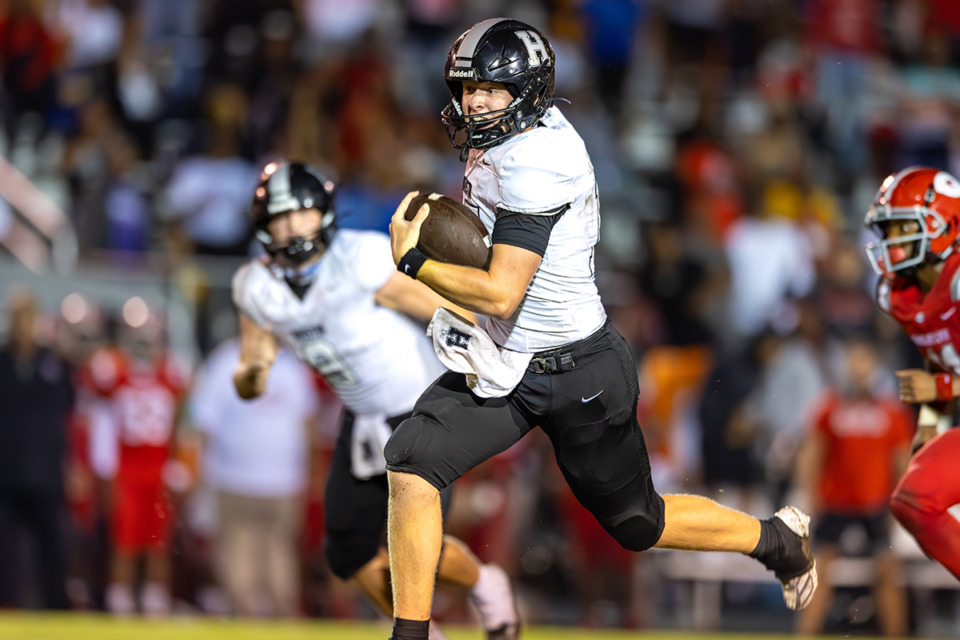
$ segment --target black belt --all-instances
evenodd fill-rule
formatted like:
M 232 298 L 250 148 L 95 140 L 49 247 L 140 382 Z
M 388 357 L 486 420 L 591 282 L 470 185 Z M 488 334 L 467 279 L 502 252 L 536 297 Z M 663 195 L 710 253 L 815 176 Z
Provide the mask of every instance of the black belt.
M 527 367 L 527 371 L 538 374 L 556 374 L 574 370 L 577 366 L 577 357 L 584 352 L 586 348 L 599 338 L 606 334 L 610 327 L 610 321 L 608 318 L 600 329 L 586 338 L 556 349 L 538 352 L 534 353 Z

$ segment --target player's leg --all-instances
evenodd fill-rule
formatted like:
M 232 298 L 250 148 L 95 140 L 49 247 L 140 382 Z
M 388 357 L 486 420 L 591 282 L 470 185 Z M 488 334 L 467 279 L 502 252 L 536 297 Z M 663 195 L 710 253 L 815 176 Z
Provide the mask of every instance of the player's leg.
M 553 376 L 551 419 L 542 427 L 553 443 L 559 466 L 575 496 L 598 520 L 620 545 L 637 552 L 653 547 L 703 551 L 732 551 L 751 555 L 776 573 L 783 586 L 786 605 L 794 609 L 806 606 L 816 587 L 815 565 L 809 546 L 809 518 L 793 507 L 782 508 L 773 518 L 762 521 L 698 495 L 659 496 L 655 491 L 643 436 L 636 417 L 637 389 L 635 366 L 621 335 L 612 330 L 601 339 L 585 344 L 573 352 L 576 369 Z
M 913 456 L 906 472 L 898 484 L 891 498 L 891 510 L 895 516 L 913 536 L 926 554 L 939 562 L 956 577 L 960 580 L 960 522 L 946 510 L 960 501 L 960 476 L 953 471 L 960 456 L 960 429 L 953 429 L 934 438 Z
M 142 596 L 142 607 L 145 614 L 149 616 L 165 616 L 170 614 L 172 606 L 170 590 L 170 553 L 168 548 L 156 548 L 150 550 L 146 556 L 146 580 L 143 587 Z
M 140 541 L 143 537 L 140 525 L 143 511 L 140 494 L 129 480 L 119 479 L 113 482 L 114 501 L 111 515 L 112 553 L 110 560 L 108 583 L 105 595 L 105 604 L 108 611 L 114 615 L 123 616 L 131 615 L 137 611 L 133 588 L 135 580 L 136 561 L 140 551 Z
M 173 514 L 164 485 L 158 483 L 153 487 L 154 493 L 153 499 L 150 503 L 149 514 L 144 514 L 146 520 L 140 524 L 145 530 L 146 539 L 144 545 L 146 552 L 145 582 L 143 587 L 141 599 L 143 612 L 149 616 L 166 616 L 171 612 L 172 604 L 170 590 L 171 559 L 170 552 L 170 545 L 172 534 L 171 522 Z
M 325 526 L 324 553 L 331 570 L 338 578 L 355 583 L 377 609 L 390 617 L 392 610 L 388 575 L 389 563 L 386 552 L 382 547 L 383 526 L 386 519 L 387 484 L 385 476 L 375 476 L 368 479 L 358 479 L 351 473 L 351 451 L 354 416 L 345 411 L 331 461 L 324 497 L 324 514 Z
M 463 374 L 447 373 L 431 386 L 419 400 L 413 416 L 398 427 L 385 448 L 389 485 L 388 537 L 395 613 L 394 640 L 424 638 L 424 625 L 430 614 L 435 578 L 439 563 L 443 536 L 439 489 L 447 486 L 468 470 L 516 443 L 530 428 L 527 418 L 504 398 L 481 401 L 468 390 Z
M 511 640 L 517 637 L 519 632 L 519 617 L 514 589 L 509 576 L 502 568 L 494 564 L 484 564 L 477 556 L 473 554 L 464 542 L 452 536 L 445 535 L 437 576 L 437 580 L 457 585 L 465 590 L 470 601 L 476 610 L 487 633 L 488 640 Z
M 330 569 L 338 578 L 355 584 L 375 608 L 388 617 L 394 616 L 390 586 L 388 554 L 382 544 L 387 512 L 388 487 L 385 474 L 361 480 L 351 473 L 352 446 L 354 415 L 345 411 L 331 461 L 325 493 L 325 527 L 324 552 Z M 429 640 L 445 640 L 445 636 L 437 625 L 430 625 Z
M 726 551 L 747 554 L 755 548 L 760 539 L 760 522 L 755 518 L 737 510 L 721 505 L 702 495 L 662 495 L 665 507 L 663 533 L 655 545 L 659 548 L 702 551 Z
M 439 490 L 421 477 L 412 473 L 389 471 L 388 478 L 390 489 L 388 519 L 388 544 L 390 551 L 391 574 L 395 584 L 394 597 L 394 618 L 416 621 L 425 621 L 430 617 L 435 577 L 439 563 L 443 536 Z
M 129 616 L 136 612 L 136 603 L 133 588 L 135 577 L 136 556 L 128 550 L 115 548 L 111 557 L 109 573 L 109 582 L 105 595 L 105 604 L 107 609 L 111 614 L 119 616 Z

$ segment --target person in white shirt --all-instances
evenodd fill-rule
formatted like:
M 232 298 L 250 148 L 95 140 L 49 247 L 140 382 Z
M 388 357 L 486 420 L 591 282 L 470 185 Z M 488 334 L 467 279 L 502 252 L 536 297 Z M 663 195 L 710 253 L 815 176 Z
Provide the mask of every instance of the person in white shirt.
M 226 591 L 237 614 L 245 616 L 269 613 L 260 604 L 267 595 L 275 615 L 292 616 L 299 612 L 299 566 L 297 542 L 301 524 L 310 435 L 318 409 L 318 393 L 309 370 L 289 352 L 280 352 L 273 364 L 271 377 L 262 396 L 247 402 L 238 397 L 232 383 L 232 374 L 241 353 L 238 338 L 223 342 L 210 353 L 197 375 L 189 402 L 190 422 L 202 436 L 200 474 L 205 485 L 216 492 L 218 515 L 213 563 L 220 583 Z
M 428 320 L 444 300 L 428 288 L 396 272 L 391 256 L 389 237 L 379 232 L 337 230 L 333 183 L 309 165 L 283 162 L 267 164 L 254 195 L 252 213 L 256 236 L 267 254 L 240 267 L 233 280 L 233 297 L 240 314 L 241 353 L 233 378 L 239 396 L 252 399 L 263 393 L 280 345 L 321 373 L 346 406 L 325 492 L 326 557 L 334 575 L 354 581 L 380 611 L 392 616 L 388 559 L 383 540 L 387 514 L 387 486 L 383 446 L 393 429 L 408 416 L 417 397 L 443 370 L 418 322 Z M 460 540 L 447 536 L 442 540 L 443 554 L 437 578 L 462 586 L 475 606 L 491 640 L 500 629 L 518 624 L 515 600 L 507 574 L 497 566 L 481 564 Z M 430 638 L 443 638 L 436 625 L 431 625 Z
M 462 202 L 475 210 L 492 237 L 492 257 L 486 270 L 429 260 L 415 248 L 430 204 L 423 205 L 411 221 L 404 218 L 413 193 L 401 202 L 390 224 L 393 255 L 397 268 L 454 303 L 487 317 L 486 330 L 445 313 L 435 315 L 432 331 L 440 358 L 456 367 L 431 385 L 416 403 L 412 416 L 395 429 L 385 448 L 390 489 L 388 536 L 395 608 L 393 640 L 426 639 L 442 531 L 440 493 L 471 468 L 505 450 L 537 426 L 551 439 L 559 468 L 576 496 L 620 546 L 639 552 L 651 547 L 738 552 L 753 556 L 778 575 L 788 608 L 804 608 L 816 587 L 816 572 L 809 542 L 809 517 L 791 506 L 762 521 L 699 496 L 658 494 L 654 489 L 648 457 L 637 416 L 638 372 L 624 339 L 609 323 L 594 281 L 594 251 L 600 224 L 598 195 L 593 168 L 581 138 L 553 102 L 555 56 L 545 36 L 531 25 L 498 17 L 479 23 L 463 33 L 450 50 L 444 74 L 453 99 L 442 115 L 451 140 L 466 162 Z

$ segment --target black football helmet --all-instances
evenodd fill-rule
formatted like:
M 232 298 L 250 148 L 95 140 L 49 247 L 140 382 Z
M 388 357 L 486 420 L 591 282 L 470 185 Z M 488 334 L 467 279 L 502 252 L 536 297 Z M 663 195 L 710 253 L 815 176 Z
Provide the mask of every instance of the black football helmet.
M 491 147 L 535 124 L 543 115 L 553 100 L 554 88 L 555 54 L 546 37 L 534 27 L 520 21 L 495 17 L 476 24 L 460 36 L 452 46 L 445 65 L 444 78 L 452 95 L 451 103 L 442 111 L 441 118 L 453 147 L 464 150 L 460 156 L 465 159 L 467 149 Z M 462 84 L 466 80 L 481 82 L 495 82 L 504 84 L 514 99 L 507 108 L 473 117 L 465 115 L 461 102 L 463 93 Z
M 260 182 L 254 193 L 251 212 L 255 236 L 270 256 L 281 254 L 292 263 L 301 264 L 309 260 L 321 250 L 320 243 L 329 247 L 336 230 L 336 215 L 333 208 L 335 189 L 334 183 L 309 164 L 280 162 L 267 164 L 261 174 Z M 268 230 L 268 224 L 273 217 L 288 212 L 308 208 L 317 208 L 322 214 L 321 227 L 317 235 L 311 238 L 295 237 L 285 246 L 278 246 Z

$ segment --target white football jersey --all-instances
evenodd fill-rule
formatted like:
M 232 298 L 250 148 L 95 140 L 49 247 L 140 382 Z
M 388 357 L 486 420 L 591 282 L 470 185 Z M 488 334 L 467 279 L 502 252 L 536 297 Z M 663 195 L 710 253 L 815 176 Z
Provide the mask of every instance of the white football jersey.
M 391 416 L 408 412 L 425 388 L 445 370 L 437 358 L 423 328 L 405 315 L 376 304 L 373 297 L 395 271 L 388 237 L 379 232 L 340 230 L 321 259 L 315 279 L 301 300 L 295 295 L 282 276 L 261 260 L 251 261 L 239 269 L 233 279 L 233 298 L 238 309 L 262 327 L 267 328 L 300 359 L 322 374 L 335 389 L 346 407 L 356 414 L 385 414 Z
M 488 318 L 487 331 L 500 346 L 519 352 L 536 352 L 569 344 L 592 334 L 602 326 L 606 317 L 594 279 L 594 247 L 598 240 L 600 221 L 598 196 L 593 167 L 581 137 L 556 107 L 550 107 L 536 127 L 487 150 L 471 150 L 466 165 L 463 188 L 463 202 L 475 209 L 488 231 L 492 233 L 499 209 L 535 215 L 553 213 L 565 206 L 569 207 L 553 228 L 543 259 L 523 299 L 509 321 Z

